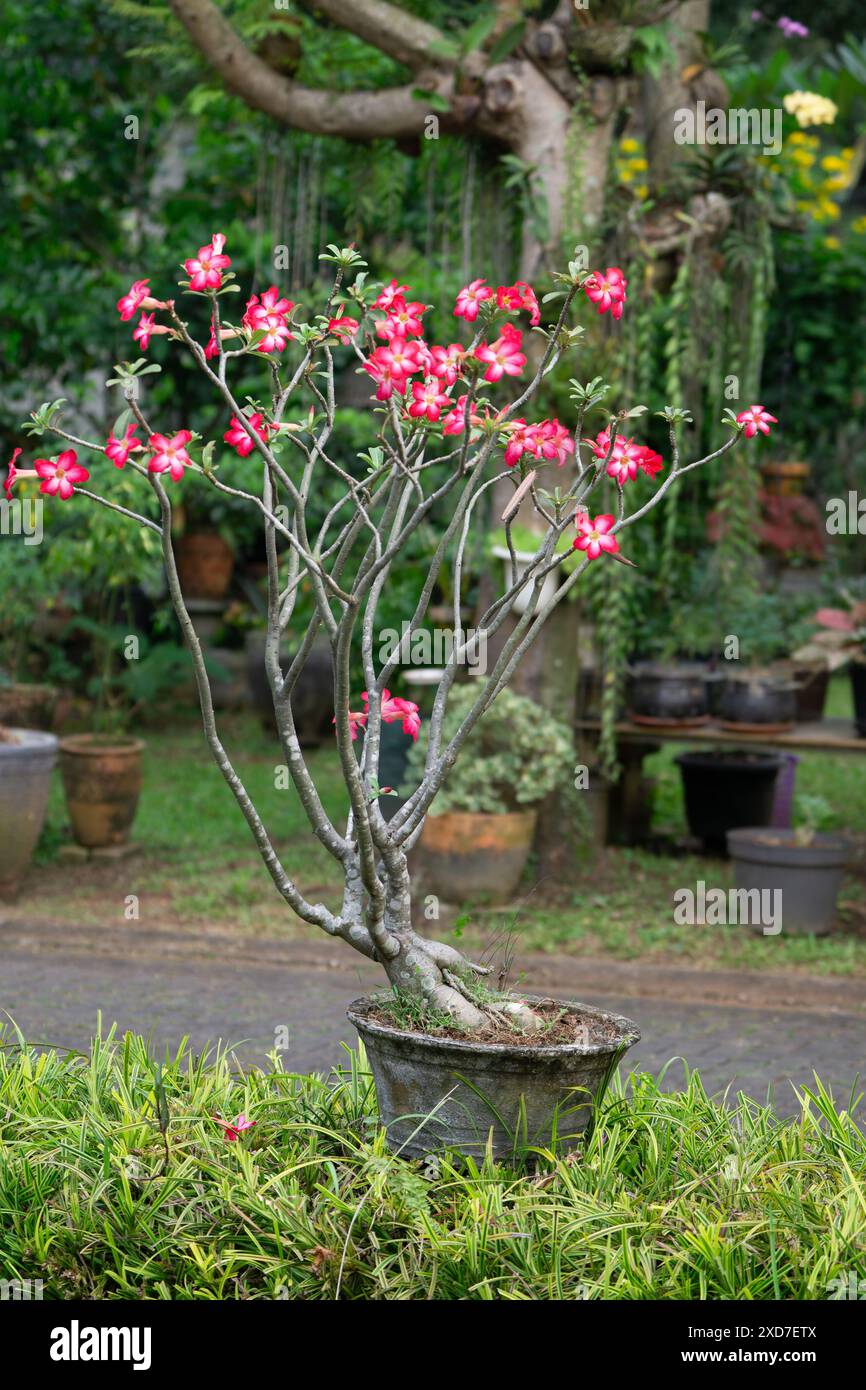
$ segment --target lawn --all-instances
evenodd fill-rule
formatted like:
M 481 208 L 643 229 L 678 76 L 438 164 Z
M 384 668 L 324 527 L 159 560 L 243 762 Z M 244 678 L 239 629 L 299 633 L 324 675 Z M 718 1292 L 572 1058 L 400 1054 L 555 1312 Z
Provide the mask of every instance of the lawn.
M 716 967 L 804 971 L 823 974 L 866 974 L 866 777 L 859 757 L 803 755 L 798 771 L 798 788 L 824 797 L 834 809 L 834 824 L 853 832 L 858 842 L 857 861 L 844 886 L 836 930 L 827 938 L 761 937 L 739 927 L 678 926 L 673 920 L 674 889 L 702 881 L 725 888 L 731 882 L 729 865 L 719 859 L 625 848 L 585 851 L 576 863 L 573 884 L 555 889 L 531 883 L 508 911 L 443 911 L 440 931 L 457 933 L 474 949 L 513 931 L 519 951 L 539 950 Z M 202 739 L 199 723 L 190 715 L 146 732 L 145 784 L 134 835 L 141 853 L 121 862 L 77 864 L 62 857 L 70 837 L 59 779 L 55 779 L 47 824 L 35 865 L 16 905 L 3 911 L 7 918 L 98 924 L 122 930 L 129 926 L 124 915 L 128 895 L 137 895 L 141 923 L 275 936 L 313 933 L 287 910 L 273 889 L 235 805 Z M 275 772 L 281 759 L 275 742 L 250 714 L 223 715 L 223 736 L 288 868 L 308 897 L 339 905 L 341 884 L 332 859 L 311 833 L 293 789 L 277 789 Z M 671 843 L 686 831 L 674 745 L 667 745 L 644 764 L 656 783 L 653 827 Z M 347 804 L 332 747 L 324 747 L 308 755 L 327 810 L 340 821 Z M 848 687 L 844 680 L 833 682 L 831 712 L 847 713 Z
M 96 1043 L 88 1056 L 39 1053 L 8 1034 L 0 1050 L 0 1278 L 42 1281 L 48 1299 L 618 1299 L 821 1299 L 845 1297 L 866 1273 L 866 1141 L 839 1096 L 835 1106 L 819 1085 L 801 1095 L 801 1116 L 781 1125 L 771 1110 L 741 1096 L 728 1108 L 707 1098 L 696 1075 L 676 1094 L 664 1095 L 651 1075 L 614 1081 L 574 1159 L 539 1151 L 535 1170 L 448 1158 L 407 1163 L 386 1150 L 363 1053 L 349 1053 L 343 1074 L 333 1079 L 254 1071 L 239 1076 L 225 1056 L 209 1060 L 181 1049 L 157 1070 L 141 1038 Z M 228 1143 L 218 1117 L 232 1121 L 241 1112 L 255 1124 Z

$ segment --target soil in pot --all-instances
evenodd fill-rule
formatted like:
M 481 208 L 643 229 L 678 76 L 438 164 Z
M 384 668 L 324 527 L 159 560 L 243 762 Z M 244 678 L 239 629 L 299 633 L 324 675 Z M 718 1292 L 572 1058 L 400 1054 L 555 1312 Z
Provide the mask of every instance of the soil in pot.
M 856 729 L 859 737 L 866 737 L 866 662 L 852 662 L 850 669 Z
M 852 848 L 843 836 L 816 833 L 808 844 L 798 843 L 795 831 L 749 827 L 730 831 L 727 838 L 729 852 L 734 862 L 736 889 L 778 892 L 781 906 L 781 934 L 824 935 L 830 931 L 835 917 L 837 897 Z
M 707 685 L 705 668 L 697 663 L 666 664 L 646 662 L 633 664 L 629 673 L 628 702 L 630 717 L 635 722 L 657 727 L 675 725 L 697 725 L 708 721 Z
M 59 691 L 55 687 L 43 684 L 14 683 L 0 686 L 0 726 L 21 729 L 50 730 L 53 726 Z
M 378 999 L 356 999 L 346 1014 L 364 1042 L 376 1086 L 380 1115 L 391 1149 L 408 1158 L 420 1157 L 445 1147 L 476 1157 L 483 1155 L 490 1136 L 496 1161 L 507 1161 L 528 1146 L 550 1147 L 554 1143 L 566 1151 L 576 1148 L 622 1054 L 641 1037 L 638 1027 L 627 1018 L 585 1004 L 547 1000 L 525 995 L 520 997 L 551 1017 L 550 1032 L 531 1035 L 497 1032 L 494 1036 L 415 1031 L 393 1025 Z
M 234 553 L 230 545 L 216 532 L 188 532 L 177 542 L 176 551 L 178 574 L 184 596 L 188 598 L 217 600 L 225 597 L 231 582 L 235 560 Z
M 421 878 L 426 889 L 448 902 L 457 903 L 479 898 L 492 904 L 508 902 L 517 887 L 526 864 L 533 839 L 537 816 L 536 810 L 495 814 L 457 811 L 427 816 L 421 838 L 414 855 L 414 870 Z
M 728 674 L 719 693 L 718 714 L 723 727 L 739 728 L 746 732 L 783 732 L 793 727 L 796 716 L 796 685 L 789 674 L 772 672 L 753 672 L 740 675 Z
M 60 740 L 60 766 L 73 833 L 77 843 L 86 848 L 103 848 L 127 843 L 136 812 L 141 788 L 143 743 L 137 739 L 121 736 L 77 735 Z
M 768 826 L 772 816 L 777 775 L 783 764 L 783 756 L 771 753 L 720 750 L 709 752 L 687 752 L 676 757 L 683 781 L 687 819 L 691 833 L 702 841 L 710 852 L 725 853 L 727 832 L 742 826 Z
M 58 739 L 45 731 L 14 728 L 5 728 L 0 743 L 0 840 L 2 847 L 0 858 L 0 900 L 12 900 L 17 894 L 20 881 L 28 866 L 44 823 L 52 771 L 57 755 Z

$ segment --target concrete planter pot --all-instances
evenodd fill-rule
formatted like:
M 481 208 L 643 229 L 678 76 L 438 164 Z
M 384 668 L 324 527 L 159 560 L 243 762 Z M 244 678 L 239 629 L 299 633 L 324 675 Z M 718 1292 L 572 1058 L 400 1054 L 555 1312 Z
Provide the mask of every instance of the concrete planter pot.
M 7 736 L 0 744 L 0 840 L 4 849 L 0 858 L 0 899 L 11 900 L 16 896 L 20 881 L 27 868 L 44 823 L 52 770 L 56 760 L 58 741 L 56 737 L 43 731 L 11 728 L 4 730 Z
M 525 867 L 533 839 L 537 816 L 536 810 L 495 814 L 456 811 L 427 816 L 413 865 L 429 891 L 449 902 L 458 902 L 473 898 L 482 898 L 491 903 L 507 902 L 515 890 Z
M 141 788 L 143 742 L 131 737 L 121 736 L 74 735 L 60 741 L 60 766 L 73 833 L 79 845 L 91 849 L 127 844 L 136 812 Z
M 782 935 L 826 935 L 834 922 L 838 894 L 850 854 L 850 845 L 844 837 L 832 834 L 816 834 L 809 845 L 798 844 L 791 829 L 739 828 L 728 833 L 727 841 L 729 853 L 734 863 L 736 888 L 747 890 L 781 890 Z
M 629 669 L 628 700 L 629 710 L 632 720 L 650 725 L 665 726 L 679 724 L 692 725 L 704 722 L 708 719 L 707 677 L 705 668 L 697 663 L 668 663 L 638 662 Z
M 375 1000 L 355 1000 L 346 1014 L 363 1040 L 375 1082 L 381 1120 L 387 1131 L 389 1148 L 411 1159 L 448 1147 L 477 1158 L 483 1155 L 491 1133 L 494 1158 L 505 1162 L 526 1145 L 549 1147 L 555 1143 L 566 1151 L 576 1147 L 623 1053 L 641 1037 L 633 1021 L 602 1009 L 571 1002 L 562 1005 L 587 1023 L 586 1040 L 572 1044 L 526 1045 L 517 1040 L 504 1043 L 479 1043 L 401 1031 L 368 1016 Z M 603 1041 L 592 1040 L 597 1028 L 606 1036 Z M 532 996 L 520 996 L 531 1003 L 540 1001 Z
M 234 552 L 229 544 L 216 532 L 203 531 L 186 533 L 176 544 L 176 554 L 179 579 L 185 597 L 206 600 L 218 600 L 224 598 L 230 586 L 235 564 Z

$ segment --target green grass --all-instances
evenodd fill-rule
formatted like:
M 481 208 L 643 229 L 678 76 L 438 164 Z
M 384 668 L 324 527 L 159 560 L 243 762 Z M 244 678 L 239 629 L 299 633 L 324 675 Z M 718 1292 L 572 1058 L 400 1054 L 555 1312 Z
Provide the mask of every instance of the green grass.
M 866 1276 L 866 1141 L 847 1109 L 833 1103 L 818 1082 L 803 1094 L 800 1118 L 780 1124 L 769 1109 L 740 1096 L 728 1109 L 705 1094 L 695 1074 L 679 1093 L 665 1094 L 648 1074 L 615 1083 L 599 1109 L 593 1134 L 570 1159 L 542 1153 L 534 1173 L 443 1156 L 437 1163 L 403 1161 L 386 1150 L 363 1053 L 349 1053 L 344 1071 L 329 1080 L 274 1071 L 233 1073 L 225 1054 L 209 1061 L 182 1048 L 157 1071 L 142 1038 L 98 1041 L 88 1056 L 38 1052 L 8 1034 L 0 1052 L 0 1278 L 42 1279 L 45 1298 L 192 1299 L 798 1299 L 831 1297 L 833 1281 Z M 230 1119 L 242 1111 L 257 1123 L 235 1143 L 226 1142 L 214 1114 Z

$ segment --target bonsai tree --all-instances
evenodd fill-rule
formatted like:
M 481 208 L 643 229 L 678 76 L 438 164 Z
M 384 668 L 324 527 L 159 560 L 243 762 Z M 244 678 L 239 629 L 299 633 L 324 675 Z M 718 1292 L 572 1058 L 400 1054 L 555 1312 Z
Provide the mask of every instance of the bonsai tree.
M 216 441 L 203 439 L 176 416 L 166 425 L 151 419 L 140 388 L 141 377 L 159 368 L 143 359 L 117 366 L 113 379 L 127 402 L 107 441 L 84 440 L 65 428 L 57 401 L 33 412 L 28 431 L 58 436 L 66 447 L 23 468 L 16 448 L 5 486 L 7 497 L 22 478 L 38 477 L 40 492 L 63 503 L 76 496 L 114 511 L 160 543 L 170 597 L 193 663 L 206 740 L 281 896 L 302 919 L 380 963 L 393 987 L 448 1013 L 467 1031 L 505 1016 L 477 988 L 483 970 L 450 945 L 423 937 L 413 929 L 408 855 L 452 767 L 551 614 L 594 563 L 632 563 L 622 551 L 630 528 L 657 506 L 680 477 L 769 427 L 771 419 L 759 404 L 727 417 L 732 437 L 705 459 L 681 463 L 676 434 L 686 412 L 665 408 L 671 452 L 667 473 L 648 500 L 632 508 L 628 494 L 639 469 L 655 480 L 662 458 L 624 432 L 646 407 L 604 412 L 604 428 L 584 444 L 585 417 L 603 406 L 609 388 L 600 380 L 572 383 L 574 420 L 533 419 L 528 411 L 543 379 L 578 343 L 582 330 L 572 322 L 577 303 L 622 320 L 628 284 L 620 268 L 591 272 L 577 259 L 556 277 L 556 322 L 544 327 L 535 293 L 525 282 L 494 288 L 476 278 L 461 291 L 454 306 L 462 340 L 437 345 L 424 340 L 425 307 L 404 284 L 368 285 L 365 264 L 355 249 L 330 246 L 320 259 L 334 267 L 332 286 L 319 312 L 303 317 L 275 286 L 251 296 L 240 319 L 227 316 L 226 305 L 238 289 L 221 233 L 184 262 L 183 290 L 192 296 L 189 316 L 138 279 L 117 306 L 143 353 L 154 336 L 166 336 L 188 353 L 225 407 L 226 440 L 249 464 L 248 487 L 228 485 L 212 461 Z M 268 569 L 267 673 L 285 762 L 313 832 L 339 863 L 345 884 L 341 910 L 307 900 L 282 861 L 219 733 L 202 649 L 181 592 L 172 538 L 172 486 L 191 472 L 204 487 L 244 501 L 260 518 Z M 417 705 L 389 693 L 400 654 L 377 660 L 377 608 L 413 536 L 435 510 L 447 516 L 409 622 L 410 633 L 422 623 L 445 560 L 453 568 L 453 649 L 435 692 L 421 784 L 388 823 L 379 804 L 378 762 L 382 724 L 398 721 L 413 740 L 421 727 Z M 326 635 L 332 651 L 336 747 L 350 807 L 345 825 L 335 825 L 323 804 L 296 735 L 291 693 L 318 634 Z M 511 490 L 501 516 L 512 559 L 504 588 L 469 633 L 462 627 L 461 599 L 467 543 L 486 496 L 498 485 Z M 376 389 L 369 447 L 351 471 L 335 460 L 335 356 L 351 357 Z M 521 597 L 520 616 L 453 733 L 444 734 L 449 699 L 457 674 L 482 639 L 496 634 Z M 132 470 L 155 508 L 138 510 L 84 486 L 91 476 L 78 450 L 103 467 Z M 280 670 L 280 638 L 291 626 L 299 587 L 309 580 L 316 606 L 289 670 Z M 540 528 L 532 561 L 519 568 L 509 530 L 520 509 Z M 268 389 L 260 400 L 239 401 L 232 378 L 251 358 L 261 362 Z M 342 492 L 315 530 L 307 526 L 319 480 L 337 476 Z M 616 497 L 616 513 L 596 509 L 593 495 L 606 478 Z M 535 370 L 527 371 L 526 319 L 541 341 Z M 518 1002 L 507 1014 L 520 1027 L 536 1026 L 534 1011 Z M 352 651 L 358 645 L 366 690 L 351 689 Z M 579 564 L 560 576 L 562 538 L 578 553 Z M 541 600 L 544 581 L 556 574 L 556 589 Z M 502 387 L 520 383 L 506 400 Z

